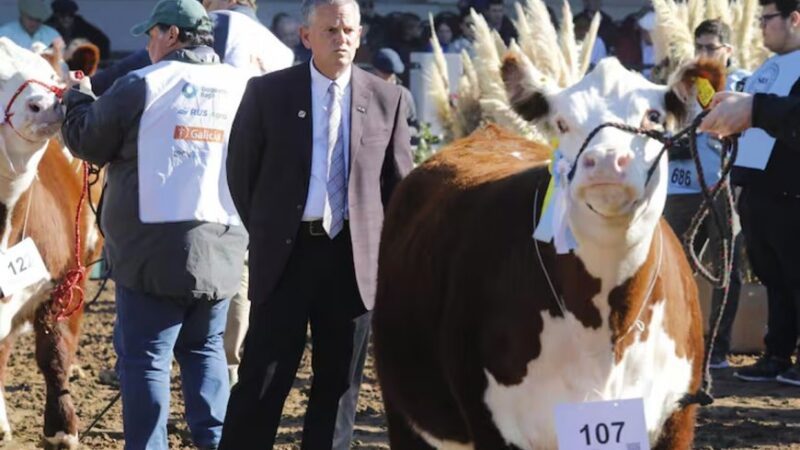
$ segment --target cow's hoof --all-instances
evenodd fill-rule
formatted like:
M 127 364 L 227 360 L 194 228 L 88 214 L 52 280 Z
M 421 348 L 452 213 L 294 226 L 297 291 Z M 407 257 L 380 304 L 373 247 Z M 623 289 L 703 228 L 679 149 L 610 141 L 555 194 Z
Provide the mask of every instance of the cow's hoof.
M 43 448 L 46 450 L 76 450 L 79 446 L 79 440 L 77 434 L 72 435 L 62 432 L 57 432 L 55 436 L 51 437 L 43 436 Z
M 70 381 L 71 381 L 78 379 L 82 379 L 86 378 L 86 373 L 84 372 L 79 364 L 74 364 L 70 366 L 69 373 L 69 377 Z
M 10 428 L 6 427 L 8 426 L 0 428 L 0 444 L 4 444 L 12 441 L 12 433 L 10 429 Z

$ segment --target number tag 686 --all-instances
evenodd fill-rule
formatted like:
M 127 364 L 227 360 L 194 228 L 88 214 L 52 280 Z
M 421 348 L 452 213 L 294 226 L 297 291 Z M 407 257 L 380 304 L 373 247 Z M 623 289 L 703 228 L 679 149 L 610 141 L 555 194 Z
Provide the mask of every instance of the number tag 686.
M 557 405 L 555 409 L 555 420 L 559 449 L 566 450 L 601 450 L 650 450 L 644 414 L 644 407 L 642 399 L 625 400 L 563 404 Z

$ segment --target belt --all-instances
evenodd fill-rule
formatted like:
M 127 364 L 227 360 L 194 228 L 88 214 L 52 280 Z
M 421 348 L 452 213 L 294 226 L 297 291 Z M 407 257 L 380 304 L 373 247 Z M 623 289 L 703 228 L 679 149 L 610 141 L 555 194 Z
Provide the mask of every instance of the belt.
M 325 230 L 323 226 L 323 222 L 320 218 L 320 220 L 301 222 L 301 230 L 306 232 L 309 236 L 327 236 L 327 232 Z
M 328 235 L 324 228 L 322 218 L 317 220 L 309 221 L 301 221 L 301 225 L 300 230 L 308 235 L 316 237 L 319 236 L 323 236 L 327 237 Z M 345 218 L 342 231 L 348 230 L 349 220 Z

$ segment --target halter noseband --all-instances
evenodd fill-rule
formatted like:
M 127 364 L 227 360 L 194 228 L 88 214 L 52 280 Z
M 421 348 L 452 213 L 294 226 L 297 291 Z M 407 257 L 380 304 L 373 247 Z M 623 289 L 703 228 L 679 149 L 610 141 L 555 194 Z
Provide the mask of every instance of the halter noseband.
M 603 129 L 607 127 L 611 127 L 634 134 L 644 136 L 661 142 L 663 146 L 658 155 L 648 170 L 645 185 L 649 183 L 663 155 L 680 140 L 685 137 L 690 137 L 690 142 L 694 140 L 698 128 L 703 119 L 708 113 L 708 111 L 702 111 L 688 126 L 672 136 L 667 136 L 666 133 L 660 131 L 638 127 L 634 127 L 626 124 L 608 122 L 601 124 L 591 131 L 580 148 L 567 176 L 569 182 L 571 182 L 576 172 L 578 162 L 582 154 L 586 149 L 593 138 Z
M 13 104 L 26 88 L 31 84 L 37 84 L 44 87 L 56 95 L 59 100 L 63 98 L 64 89 L 57 86 L 48 84 L 34 79 L 29 79 L 21 84 L 9 101 L 4 110 L 4 119 L 3 123 L 8 123 L 11 128 L 24 140 L 30 142 L 34 142 L 22 136 L 22 135 L 14 126 L 11 120 L 14 115 L 11 111 Z

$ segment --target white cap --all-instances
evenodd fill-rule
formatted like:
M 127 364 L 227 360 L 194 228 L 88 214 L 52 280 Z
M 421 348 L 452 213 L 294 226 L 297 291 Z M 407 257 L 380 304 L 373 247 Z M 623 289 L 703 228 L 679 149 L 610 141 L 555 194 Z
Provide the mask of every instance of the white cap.
M 655 26 L 655 21 L 656 17 L 654 12 L 650 11 L 643 16 L 638 20 L 638 24 L 644 31 L 652 32 Z

